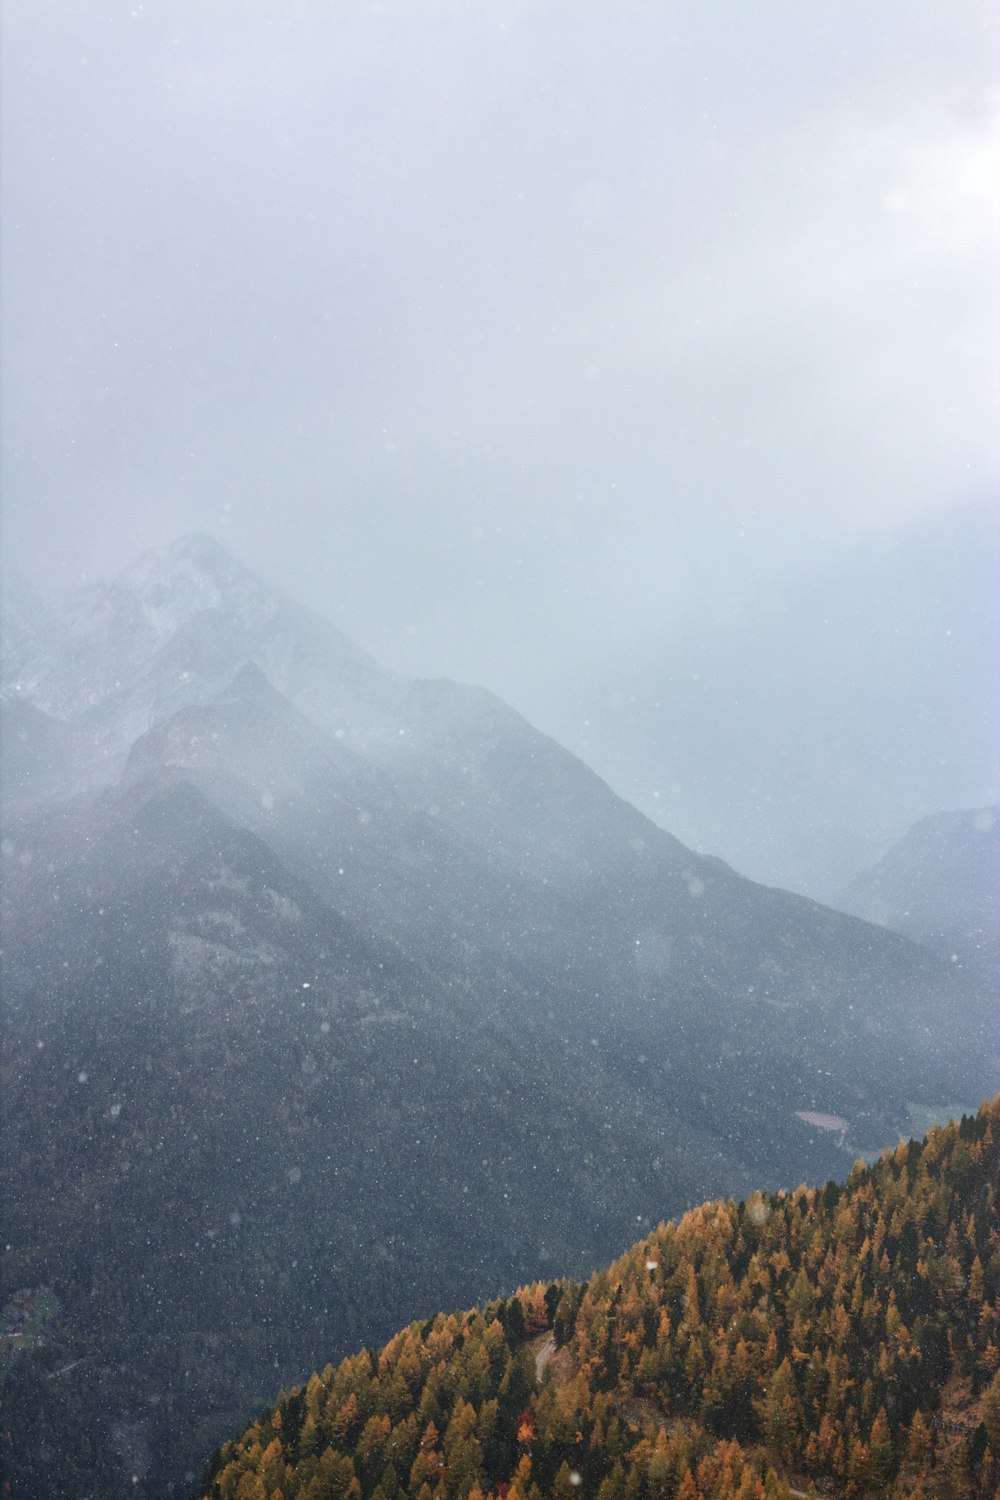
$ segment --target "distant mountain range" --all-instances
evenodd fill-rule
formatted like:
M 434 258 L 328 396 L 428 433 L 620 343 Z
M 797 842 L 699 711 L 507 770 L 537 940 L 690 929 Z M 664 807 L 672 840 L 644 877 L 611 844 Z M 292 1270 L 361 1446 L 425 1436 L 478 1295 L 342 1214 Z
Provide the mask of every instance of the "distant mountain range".
M 17 595 L 4 628 L 3 728 L 5 1025 L 3 1063 L 9 1293 L 44 1284 L 59 1310 L 41 1344 L 5 1367 L 13 1409 L 37 1412 L 26 1431 L 40 1494 L 161 1494 L 283 1378 L 441 1305 L 480 1298 L 533 1276 L 588 1273 L 641 1226 L 711 1195 L 835 1176 L 853 1152 L 876 1149 L 908 1129 L 912 1108 L 977 1103 L 1000 1079 L 1000 1033 L 994 989 L 896 934 L 741 878 L 719 860 L 697 856 L 620 799 L 580 762 L 483 689 L 391 675 L 331 626 L 269 589 L 207 538 L 188 538 L 143 557 L 116 579 L 48 606 Z M 57 1402 L 29 1401 L 64 1365 Z
M 1000 983 L 1000 806 L 934 814 L 919 820 L 883 858 L 849 885 L 838 904 L 845 910 L 927 945 L 946 958 L 978 970 L 995 983 Z

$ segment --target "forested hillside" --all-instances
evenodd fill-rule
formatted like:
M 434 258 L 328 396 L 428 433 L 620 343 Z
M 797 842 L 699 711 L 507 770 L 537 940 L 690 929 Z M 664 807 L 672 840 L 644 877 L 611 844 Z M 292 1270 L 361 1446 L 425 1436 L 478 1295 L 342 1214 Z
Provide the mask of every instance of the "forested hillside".
M 870 1169 L 859 1163 L 844 1184 L 707 1204 L 656 1230 L 587 1283 L 535 1283 L 508 1299 L 409 1326 L 378 1353 L 366 1349 L 288 1393 L 208 1465 L 201 1494 L 211 1500 L 569 1500 L 575 1493 L 610 1500 L 714 1500 L 823 1492 L 846 1496 L 983 1497 L 994 1495 L 1000 1471 L 1000 1095 L 974 1115 L 885 1153 Z

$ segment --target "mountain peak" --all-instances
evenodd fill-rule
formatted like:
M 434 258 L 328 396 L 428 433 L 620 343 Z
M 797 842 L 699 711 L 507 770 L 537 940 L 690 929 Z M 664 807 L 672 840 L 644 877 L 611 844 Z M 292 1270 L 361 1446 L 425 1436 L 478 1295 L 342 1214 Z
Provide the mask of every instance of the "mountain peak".
M 192 533 L 163 546 L 148 549 L 118 574 L 110 586 L 102 590 L 101 616 L 109 605 L 114 615 L 122 615 L 129 623 L 129 629 L 141 632 L 154 650 L 196 617 L 210 611 L 226 615 L 258 628 L 274 617 L 280 607 L 280 600 L 264 583 L 227 552 L 213 537 Z
M 206 701 L 230 684 L 243 664 L 252 661 L 264 676 L 242 680 L 236 695 L 264 696 L 270 684 L 294 704 L 308 703 L 316 717 L 335 730 L 374 733 L 391 720 L 404 686 L 333 625 L 295 604 L 250 571 L 212 536 L 194 533 L 146 550 L 109 583 L 94 583 L 54 601 L 51 611 L 41 617 L 26 605 L 24 629 L 4 626 L 3 689 L 61 720 L 88 714 L 89 731 L 99 735 L 101 750 L 91 769 L 98 785 L 116 776 L 137 736 L 184 707 Z
M 132 592 L 143 592 L 152 586 L 168 583 L 174 588 L 184 579 L 201 579 L 222 589 L 241 579 L 249 579 L 253 576 L 213 537 L 197 530 L 158 547 L 149 547 L 115 577 L 114 586 Z

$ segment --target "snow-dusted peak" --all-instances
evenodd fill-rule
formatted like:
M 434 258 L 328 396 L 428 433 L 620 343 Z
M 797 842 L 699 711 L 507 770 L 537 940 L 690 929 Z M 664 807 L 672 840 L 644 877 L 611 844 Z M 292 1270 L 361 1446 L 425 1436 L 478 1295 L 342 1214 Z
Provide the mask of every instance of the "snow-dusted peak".
M 109 582 L 93 584 L 54 600 L 49 611 L 27 605 L 25 628 L 11 630 L 1 687 L 9 699 L 29 702 L 52 717 L 78 726 L 91 746 L 95 786 L 114 779 L 135 739 L 187 706 L 207 702 L 251 662 L 302 711 L 344 738 L 360 741 L 382 734 L 384 724 L 394 722 L 398 701 L 408 685 L 382 668 L 331 624 L 285 598 L 254 575 L 209 536 L 190 535 L 145 552 Z
M 110 587 L 110 594 L 124 595 L 135 601 L 142 620 L 158 643 L 166 640 L 191 619 L 206 610 L 222 610 L 236 615 L 245 624 L 263 625 L 277 612 L 278 604 L 274 594 L 209 536 L 194 534 L 180 538 L 166 546 L 149 549 L 119 574 Z
M 37 614 L 37 626 L 10 632 L 17 648 L 5 654 L 4 685 L 10 693 L 26 697 L 56 717 L 69 719 L 127 691 L 147 675 L 158 658 L 205 621 L 223 622 L 224 628 L 256 642 L 272 628 L 284 605 L 279 597 L 209 536 L 192 535 L 146 551 L 109 583 L 94 583 L 53 600 L 47 615 Z M 254 653 L 242 640 L 238 649 L 240 660 Z

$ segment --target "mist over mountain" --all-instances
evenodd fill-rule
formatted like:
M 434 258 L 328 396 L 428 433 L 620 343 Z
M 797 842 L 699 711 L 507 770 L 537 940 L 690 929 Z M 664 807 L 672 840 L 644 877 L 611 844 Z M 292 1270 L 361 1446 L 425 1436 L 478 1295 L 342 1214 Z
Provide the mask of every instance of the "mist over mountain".
M 927 945 L 947 958 L 979 971 L 994 983 L 1000 982 L 1000 807 L 987 807 L 934 814 L 920 820 L 878 863 L 855 879 L 836 904 L 840 907 Z
M 836 905 L 850 881 L 879 860 L 917 818 L 940 809 L 993 803 L 1000 787 L 1000 684 L 985 663 L 1000 652 L 1000 536 L 996 515 L 956 503 L 932 524 L 916 525 L 904 538 L 872 536 L 844 552 L 828 551 L 805 573 L 777 579 L 752 602 L 740 598 L 691 609 L 665 641 L 602 652 L 574 706 L 557 690 L 545 721 L 630 799 L 689 844 L 722 855 L 741 872 Z
M 10 0 L 3 13 L 7 155 L 4 182 L 4 560 L 50 590 L 110 576 L 143 547 L 207 527 L 250 564 L 404 674 L 484 682 L 674 835 L 759 880 L 830 901 L 925 813 L 998 801 L 1000 686 L 987 664 L 1000 653 L 995 375 L 998 146 L 994 6 L 966 0 L 959 25 L 941 7 L 801 8 L 763 27 L 751 9 L 656 6 L 514 4 L 509 15 L 451 4 L 391 13 L 357 0 L 331 8 L 251 8 L 234 27 L 217 7 L 124 8 Z
M 38 1348 L 6 1370 L 16 1411 L 28 1412 L 37 1393 L 47 1416 L 29 1443 L 41 1494 L 99 1481 L 105 1494 L 162 1492 L 280 1380 L 448 1301 L 472 1300 L 539 1274 L 585 1274 L 627 1240 L 630 1229 L 709 1195 L 821 1179 L 908 1129 L 912 1111 L 974 1101 L 994 1087 L 1000 1066 L 995 996 L 968 972 L 889 932 L 742 878 L 719 860 L 696 855 L 619 798 L 583 764 L 484 689 L 389 674 L 332 627 L 272 590 L 206 538 L 192 537 L 145 555 L 114 580 L 33 611 L 19 600 L 4 674 L 4 1117 L 9 1215 L 6 1294 L 42 1285 L 59 1308 Z M 58 1410 L 43 1396 L 66 1365 Z

